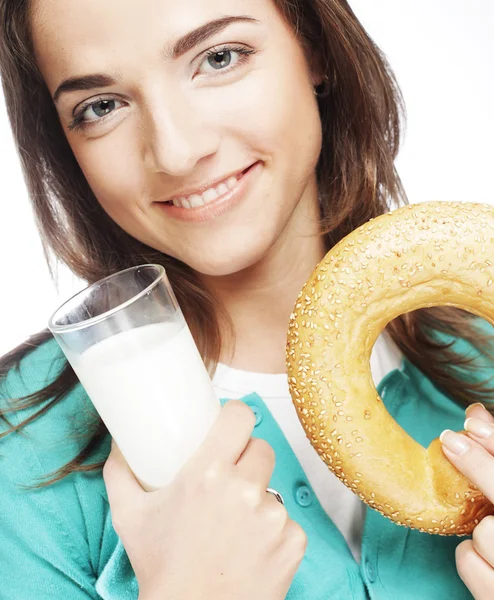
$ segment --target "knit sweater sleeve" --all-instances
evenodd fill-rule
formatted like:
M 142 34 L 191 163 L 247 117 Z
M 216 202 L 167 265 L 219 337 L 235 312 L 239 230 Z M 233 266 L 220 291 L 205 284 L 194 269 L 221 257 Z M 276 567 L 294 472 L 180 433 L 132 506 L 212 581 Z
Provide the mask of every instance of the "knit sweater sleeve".
M 82 438 L 70 437 L 77 418 L 85 413 L 87 398 L 80 385 L 41 416 L 26 426 L 21 433 L 12 433 L 2 436 L 9 428 L 0 418 L 0 597 L 4 600 L 78 600 L 101 599 L 97 586 L 98 577 L 118 542 L 113 531 L 101 479 L 90 473 L 75 473 L 48 487 L 33 490 L 23 487 L 37 484 L 49 473 L 57 470 L 78 454 Z M 0 382 L 0 407 L 4 409 L 12 405 L 12 400 L 37 391 L 52 381 L 63 359 L 55 341 L 50 341 L 26 356 L 21 363 L 20 369 L 12 369 Z M 8 413 L 7 418 L 14 425 L 37 411 L 43 404 L 36 407 Z

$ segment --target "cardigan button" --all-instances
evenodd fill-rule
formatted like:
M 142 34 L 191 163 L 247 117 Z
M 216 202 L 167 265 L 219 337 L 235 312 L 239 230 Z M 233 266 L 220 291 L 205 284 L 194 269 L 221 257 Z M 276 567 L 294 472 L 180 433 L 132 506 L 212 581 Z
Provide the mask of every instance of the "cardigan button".
M 376 578 L 376 573 L 374 568 L 372 564 L 369 559 L 366 559 L 365 564 L 365 568 L 367 575 L 368 578 L 371 583 L 375 582 Z
M 313 501 L 312 493 L 308 486 L 304 485 L 300 485 L 297 489 L 295 495 L 296 502 L 303 507 L 307 507 L 311 505 Z
M 255 427 L 256 427 L 262 422 L 263 418 L 263 416 L 261 410 L 255 405 L 249 405 L 252 410 L 254 414 L 256 419 L 255 422 Z

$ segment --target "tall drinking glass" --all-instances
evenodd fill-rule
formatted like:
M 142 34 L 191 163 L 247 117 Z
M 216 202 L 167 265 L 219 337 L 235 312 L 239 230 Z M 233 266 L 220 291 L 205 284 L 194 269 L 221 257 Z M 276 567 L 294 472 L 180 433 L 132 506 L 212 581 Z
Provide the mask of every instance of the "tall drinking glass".
M 95 407 L 141 485 L 147 491 L 158 489 L 171 481 L 177 472 L 203 441 L 221 409 L 210 378 L 162 266 L 151 264 L 130 268 L 110 276 L 86 288 L 67 301 L 53 314 L 48 325 Z

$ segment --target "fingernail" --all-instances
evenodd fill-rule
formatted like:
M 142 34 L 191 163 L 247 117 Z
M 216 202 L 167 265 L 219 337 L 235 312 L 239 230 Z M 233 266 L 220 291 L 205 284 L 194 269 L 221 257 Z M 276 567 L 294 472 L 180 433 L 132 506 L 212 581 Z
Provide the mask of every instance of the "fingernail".
M 479 419 L 473 418 L 467 418 L 464 424 L 464 428 L 475 436 L 486 439 L 490 437 L 494 431 L 494 430 L 490 425 L 483 421 Z
M 440 436 L 440 440 L 445 447 L 449 450 L 456 455 L 460 456 L 464 454 L 469 450 L 470 446 L 468 442 L 465 437 L 458 434 L 450 430 L 444 430 Z
M 466 411 L 467 415 L 469 410 L 474 408 L 475 407 L 480 407 L 486 411 L 488 410 L 483 406 L 485 405 L 479 402 L 470 405 L 466 408 L 465 413 Z

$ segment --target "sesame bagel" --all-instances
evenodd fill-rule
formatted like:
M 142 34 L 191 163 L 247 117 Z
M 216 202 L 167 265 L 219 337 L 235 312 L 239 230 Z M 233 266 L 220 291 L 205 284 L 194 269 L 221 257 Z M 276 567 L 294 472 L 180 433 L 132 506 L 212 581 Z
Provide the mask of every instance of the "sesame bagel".
M 331 471 L 369 506 L 400 525 L 439 535 L 468 535 L 484 516 L 494 513 L 494 505 L 444 457 L 438 438 L 426 449 L 400 427 L 387 411 L 374 385 L 370 368 L 370 356 L 374 343 L 387 324 L 399 315 L 421 308 L 446 305 L 464 309 L 494 323 L 494 208 L 488 205 L 456 202 L 429 202 L 404 207 L 371 220 L 351 233 L 332 248 L 318 265 L 300 293 L 290 319 L 287 342 L 287 370 L 291 397 L 302 425 L 312 445 Z

